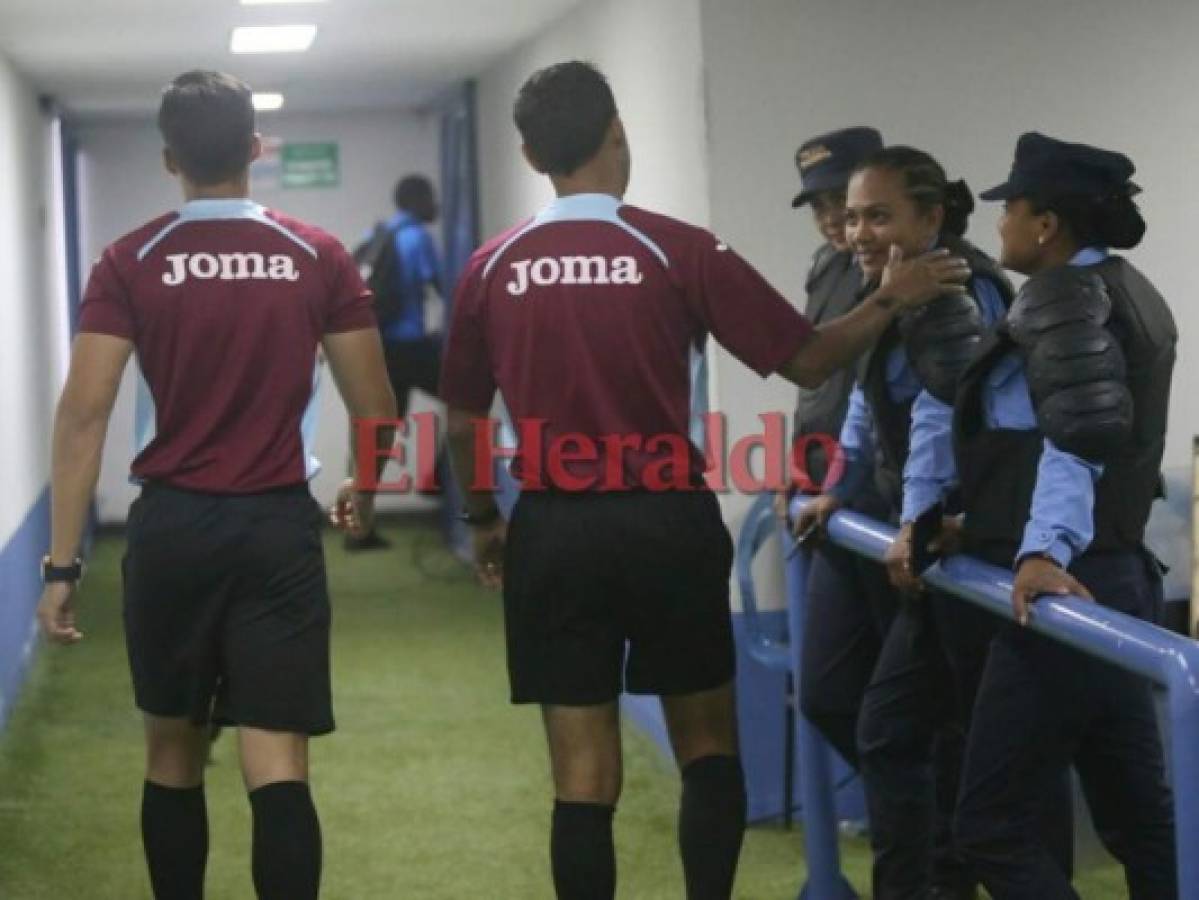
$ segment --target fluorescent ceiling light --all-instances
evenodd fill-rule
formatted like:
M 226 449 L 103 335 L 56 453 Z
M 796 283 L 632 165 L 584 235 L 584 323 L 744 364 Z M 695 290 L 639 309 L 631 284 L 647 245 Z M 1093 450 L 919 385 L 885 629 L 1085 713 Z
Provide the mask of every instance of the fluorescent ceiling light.
M 271 5 L 294 4 L 310 4 L 327 2 L 325 0 L 239 0 L 244 5 Z
M 257 111 L 275 111 L 281 109 L 284 104 L 284 95 L 280 93 L 268 92 L 259 93 L 258 91 L 252 94 L 253 107 Z
M 234 28 L 232 33 L 231 50 L 234 54 L 307 51 L 311 46 L 317 33 L 317 26 L 309 24 L 305 25 L 273 26 L 243 26 Z

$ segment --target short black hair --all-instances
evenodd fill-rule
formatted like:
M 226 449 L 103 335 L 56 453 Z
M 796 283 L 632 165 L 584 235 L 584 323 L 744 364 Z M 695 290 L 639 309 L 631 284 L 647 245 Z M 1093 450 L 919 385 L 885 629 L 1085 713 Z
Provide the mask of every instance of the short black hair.
M 534 73 L 519 90 L 514 107 L 514 120 L 534 163 L 545 174 L 569 175 L 596 155 L 617 112 L 615 98 L 604 75 L 591 64 L 579 60 L 551 65 Z
M 200 185 L 216 184 L 236 177 L 248 168 L 255 129 L 255 118 L 250 87 L 235 76 L 212 71 L 194 70 L 178 75 L 163 92 L 158 115 L 158 128 L 182 172 L 192 181 Z
M 427 177 L 417 174 L 409 174 L 400 179 L 395 186 L 393 193 L 393 200 L 398 209 L 409 211 L 414 211 L 430 207 L 433 203 L 434 196 L 433 185 Z

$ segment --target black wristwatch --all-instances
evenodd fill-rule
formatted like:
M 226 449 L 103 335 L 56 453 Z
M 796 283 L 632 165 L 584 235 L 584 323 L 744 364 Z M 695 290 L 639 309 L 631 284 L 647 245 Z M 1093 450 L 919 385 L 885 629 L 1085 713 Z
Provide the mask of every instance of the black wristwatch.
M 464 522 L 472 526 L 485 526 L 491 524 L 500 518 L 501 514 L 498 507 L 493 507 L 489 513 L 479 516 L 472 514 L 469 510 L 465 510 L 458 515 L 459 520 Z
M 76 557 L 69 566 L 55 566 L 50 556 L 46 555 L 42 561 L 42 579 L 45 584 L 66 582 L 67 583 L 76 583 L 81 580 L 84 566 L 83 559 Z

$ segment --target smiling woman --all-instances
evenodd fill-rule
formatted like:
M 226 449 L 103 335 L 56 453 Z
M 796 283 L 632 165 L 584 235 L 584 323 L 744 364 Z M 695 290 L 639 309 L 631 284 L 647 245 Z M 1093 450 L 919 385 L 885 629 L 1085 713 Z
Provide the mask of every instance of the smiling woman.
M 926 307 L 906 314 L 863 357 L 840 440 L 849 461 L 844 481 L 817 501 L 808 517 L 819 522 L 844 503 L 866 504 L 872 482 L 885 512 L 905 523 L 887 555 L 890 586 L 865 579 L 883 621 L 881 642 L 873 635 L 871 664 L 857 680 L 860 700 L 839 730 L 862 771 L 876 857 L 873 879 L 875 896 L 965 895 L 973 891 L 968 874 L 955 861 L 945 829 L 934 824 L 954 806 L 954 793 L 932 783 L 952 786 L 969 703 L 977 678 L 972 660 L 985 656 L 993 625 L 983 613 L 955 609 L 953 625 L 941 623 L 940 604 L 900 604 L 895 594 L 919 591 L 910 553 L 912 522 L 939 504 L 944 485 L 931 475 L 949 451 L 946 440 L 928 441 L 929 423 L 943 419 L 971 354 L 983 338 L 984 328 L 1001 317 L 1013 291 L 995 262 L 962 238 L 974 202 L 964 182 L 949 182 L 942 166 L 925 151 L 894 145 L 876 152 L 858 163 L 848 184 L 845 235 L 868 285 L 882 278 L 890 260 L 916 256 L 936 247 L 947 249 L 967 262 L 970 276 L 962 290 L 945 291 Z M 808 587 L 814 603 L 827 605 L 846 593 L 847 567 L 830 571 Z M 820 709 L 822 700 L 812 683 L 805 686 L 805 703 Z M 929 675 L 949 658 L 952 677 Z M 952 687 L 930 687 L 928 680 L 952 682 Z M 828 673 L 839 672 L 839 661 L 829 659 Z M 816 685 L 832 682 L 835 675 L 823 673 Z
M 936 244 L 942 233 L 959 238 L 965 233 L 968 216 L 973 209 L 973 200 L 964 182 L 948 182 L 943 168 L 927 154 L 910 148 L 894 147 L 877 153 L 857 166 L 849 185 L 845 216 L 846 237 L 868 279 L 880 276 L 893 246 L 907 257 L 917 256 Z

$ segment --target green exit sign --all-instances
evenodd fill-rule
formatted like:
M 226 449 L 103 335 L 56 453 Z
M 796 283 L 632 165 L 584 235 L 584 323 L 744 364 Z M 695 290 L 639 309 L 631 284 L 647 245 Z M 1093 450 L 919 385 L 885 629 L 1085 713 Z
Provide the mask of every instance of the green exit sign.
M 297 143 L 285 142 L 280 149 L 281 186 L 285 188 L 298 189 L 339 187 L 340 182 L 339 148 L 336 142 L 313 142 Z

